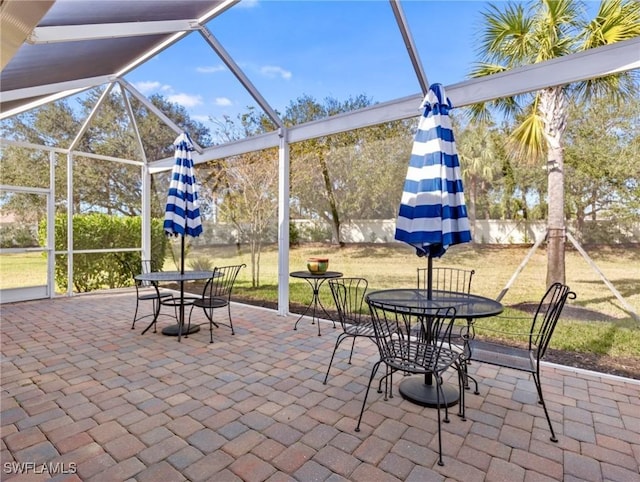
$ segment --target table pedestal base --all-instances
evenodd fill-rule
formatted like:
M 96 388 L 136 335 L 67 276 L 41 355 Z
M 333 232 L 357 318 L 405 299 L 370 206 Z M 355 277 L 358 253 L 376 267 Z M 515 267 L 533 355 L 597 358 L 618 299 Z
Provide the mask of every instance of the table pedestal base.
M 162 334 L 169 336 L 179 336 L 179 324 L 168 326 L 162 329 Z M 183 336 L 195 333 L 201 330 L 199 325 L 191 325 L 188 333 L 186 327 L 183 327 L 181 335 Z
M 437 389 L 435 384 L 426 384 L 423 376 L 414 376 L 404 379 L 399 386 L 399 392 L 403 398 L 411 402 L 422 406 L 434 408 L 438 407 L 437 398 Z M 445 407 L 449 407 L 458 403 L 459 399 L 459 393 L 456 387 L 449 385 L 445 383 L 441 386 L 444 393 L 444 401 L 442 393 L 440 396 L 440 406 Z

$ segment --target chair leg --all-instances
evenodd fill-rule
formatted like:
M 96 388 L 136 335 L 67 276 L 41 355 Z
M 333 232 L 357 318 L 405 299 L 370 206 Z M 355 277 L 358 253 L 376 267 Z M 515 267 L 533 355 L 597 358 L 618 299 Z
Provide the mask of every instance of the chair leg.
M 154 314 L 153 331 L 155 333 L 157 333 L 157 320 L 159 316 L 162 306 L 161 299 L 158 298 L 153 300 L 153 307 L 155 315 Z
M 465 390 L 464 383 L 465 385 L 466 376 L 464 370 L 465 369 L 461 366 L 457 368 L 458 380 L 460 394 L 459 405 L 459 409 L 458 416 L 464 421 L 466 421 L 465 404 Z
M 478 395 L 479 394 L 478 383 L 476 379 L 468 373 L 468 366 L 470 363 L 468 360 L 463 362 L 463 368 L 464 387 L 466 390 L 470 389 L 469 380 L 471 380 L 474 384 L 475 388 L 473 394 Z
M 443 403 L 445 411 L 445 416 L 443 420 L 444 423 L 450 423 L 448 411 L 448 402 L 445 394 L 442 388 L 443 384 L 443 380 L 441 377 L 437 376 L 435 381 L 438 387 L 437 391 L 438 393 L 438 397 L 442 396 Z M 438 412 L 440 409 L 440 404 L 438 401 Z
M 338 337 L 334 346 L 334 348 L 330 361 L 325 377 L 323 384 L 327 385 L 326 384 L 328 379 L 329 372 L 338 347 L 345 338 L 349 336 L 344 333 L 341 333 Z
M 444 465 L 442 457 L 441 427 L 442 420 L 441 419 L 441 412 L 440 408 L 441 406 L 440 399 L 441 393 L 444 399 L 444 394 L 442 390 L 442 386 L 437 376 L 435 382 L 437 388 L 436 389 L 437 412 L 438 424 L 438 450 L 439 456 L 438 463 L 439 467 Z M 448 418 L 446 415 L 444 422 L 448 422 Z M 446 411 L 446 398 L 444 401 L 445 409 Z
M 137 316 L 139 305 L 139 301 L 136 297 L 136 306 L 135 310 L 132 324 L 131 329 L 135 329 L 135 324 L 137 320 Z M 154 307 L 155 309 L 155 306 Z
M 539 398 L 539 402 L 542 406 L 550 429 L 551 435 L 550 440 L 553 442 L 557 442 L 558 440 L 555 434 L 546 405 L 544 401 L 540 381 L 539 374 L 534 373 L 533 378 L 538 394 Z
M 210 311 L 207 311 L 207 309 L 203 307 L 203 310 L 205 315 L 210 322 L 211 323 L 217 328 L 220 326 L 215 322 L 213 320 L 213 316 L 214 308 L 210 308 Z
M 351 366 L 352 361 L 352 357 L 355 345 L 355 341 L 356 337 L 355 336 L 351 337 L 353 338 L 352 345 L 349 358 L 348 364 L 350 364 Z
M 377 392 L 382 394 L 382 383 L 385 382 L 385 396 L 384 400 L 386 401 L 390 398 L 393 398 L 393 379 L 392 377 L 395 369 L 390 368 L 387 364 L 386 373 L 380 380 Z
M 231 329 L 232 335 L 234 335 L 235 334 L 234 329 L 232 322 L 231 313 L 231 302 L 229 301 L 227 305 L 228 309 L 229 325 Z
M 361 410 L 358 421 L 355 431 L 358 432 L 360 431 L 360 425 L 366 404 L 366 402 L 370 388 L 372 382 L 382 361 L 382 359 L 374 364 L 367 387 Z
M 189 336 L 188 335 L 190 330 L 192 311 L 193 313 L 193 305 L 192 305 L 189 312 L 188 323 L 185 335 L 184 334 L 185 338 Z
M 205 315 L 209 322 L 210 332 L 210 343 L 213 343 L 213 327 L 215 324 L 216 328 L 218 326 L 217 324 L 213 322 L 213 311 L 215 310 L 211 309 L 209 312 L 204 306 L 203 309 Z

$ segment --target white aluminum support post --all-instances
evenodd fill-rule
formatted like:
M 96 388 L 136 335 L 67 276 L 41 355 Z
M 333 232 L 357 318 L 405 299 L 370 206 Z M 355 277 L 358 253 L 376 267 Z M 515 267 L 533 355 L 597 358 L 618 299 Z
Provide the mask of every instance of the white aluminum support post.
M 289 314 L 289 223 L 290 210 L 289 206 L 290 192 L 290 152 L 286 128 L 279 128 L 280 141 L 279 150 L 279 156 L 278 211 L 278 316 L 286 316 Z
M 151 256 L 151 175 L 147 162 L 141 167 L 142 185 L 141 220 L 142 228 L 141 237 L 142 259 L 152 259 Z
M 67 296 L 73 296 L 73 216 L 74 212 L 73 203 L 73 168 L 74 164 L 73 159 L 73 155 L 70 151 L 67 155 Z
M 54 151 L 49 151 L 49 172 L 50 176 L 49 183 L 49 191 L 47 197 L 47 234 L 46 239 L 47 261 L 47 287 L 49 298 L 53 298 L 55 295 L 55 216 L 55 182 L 56 154 Z

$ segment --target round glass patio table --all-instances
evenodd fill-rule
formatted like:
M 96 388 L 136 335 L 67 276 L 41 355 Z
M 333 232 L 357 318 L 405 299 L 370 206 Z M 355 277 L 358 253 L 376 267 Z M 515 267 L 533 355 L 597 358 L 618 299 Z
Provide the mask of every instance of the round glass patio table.
M 374 291 L 366 295 L 366 300 L 371 300 L 383 304 L 396 313 L 415 313 L 416 309 L 424 308 L 425 310 L 448 307 L 454 307 L 456 311 L 455 319 L 465 319 L 469 324 L 473 319 L 494 316 L 500 314 L 503 310 L 502 304 L 492 299 L 477 295 L 445 291 L 433 290 L 430 299 L 427 295 L 427 291 L 423 289 L 389 289 Z M 430 407 L 438 407 L 436 387 L 432 382 L 432 377 L 428 376 L 424 377 L 407 377 L 400 383 L 399 391 L 403 398 L 420 405 Z M 457 388 L 449 384 L 443 384 L 442 388 L 447 407 L 456 404 L 460 396 Z M 431 333 L 430 327 L 422 327 L 423 333 Z M 420 322 L 424 323 L 429 321 L 429 316 L 424 316 Z
M 192 326 L 187 334 L 184 324 L 184 308 L 185 304 L 184 287 L 184 282 L 210 279 L 213 275 L 213 271 L 187 271 L 183 272 L 177 271 L 164 271 L 162 272 L 157 272 L 143 273 L 135 276 L 135 280 L 146 281 L 156 284 L 162 282 L 176 282 L 180 283 L 180 297 L 179 301 L 180 313 L 179 319 L 177 324 L 163 328 L 162 334 L 170 336 L 178 336 L 180 341 L 181 336 L 198 332 L 200 328 L 197 324 Z M 155 323 L 155 318 L 147 329 Z

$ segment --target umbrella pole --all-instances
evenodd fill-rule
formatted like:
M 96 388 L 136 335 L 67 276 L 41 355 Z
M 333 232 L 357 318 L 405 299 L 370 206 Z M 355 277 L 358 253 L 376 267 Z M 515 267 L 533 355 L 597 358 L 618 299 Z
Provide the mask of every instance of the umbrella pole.
M 184 324 L 184 280 L 180 280 L 180 308 L 178 334 L 178 341 L 180 341 Z M 183 234 L 181 237 L 181 259 L 180 272 L 182 276 L 184 273 L 184 261 L 185 241 L 185 237 Z
M 185 237 L 183 234 L 181 237 L 181 261 L 180 270 L 181 274 L 184 274 L 184 263 L 185 243 Z
M 432 286 L 433 286 L 432 282 L 433 282 L 432 278 L 433 272 L 432 273 L 433 267 L 432 258 L 431 254 L 428 255 L 427 266 L 427 299 L 430 300 L 432 299 Z
M 432 292 L 433 282 L 432 276 L 433 274 L 432 269 L 433 271 L 433 259 L 431 254 L 429 252 L 427 260 L 427 300 L 432 300 L 433 298 Z M 425 375 L 425 385 L 432 385 L 433 381 L 432 374 L 427 372 Z

